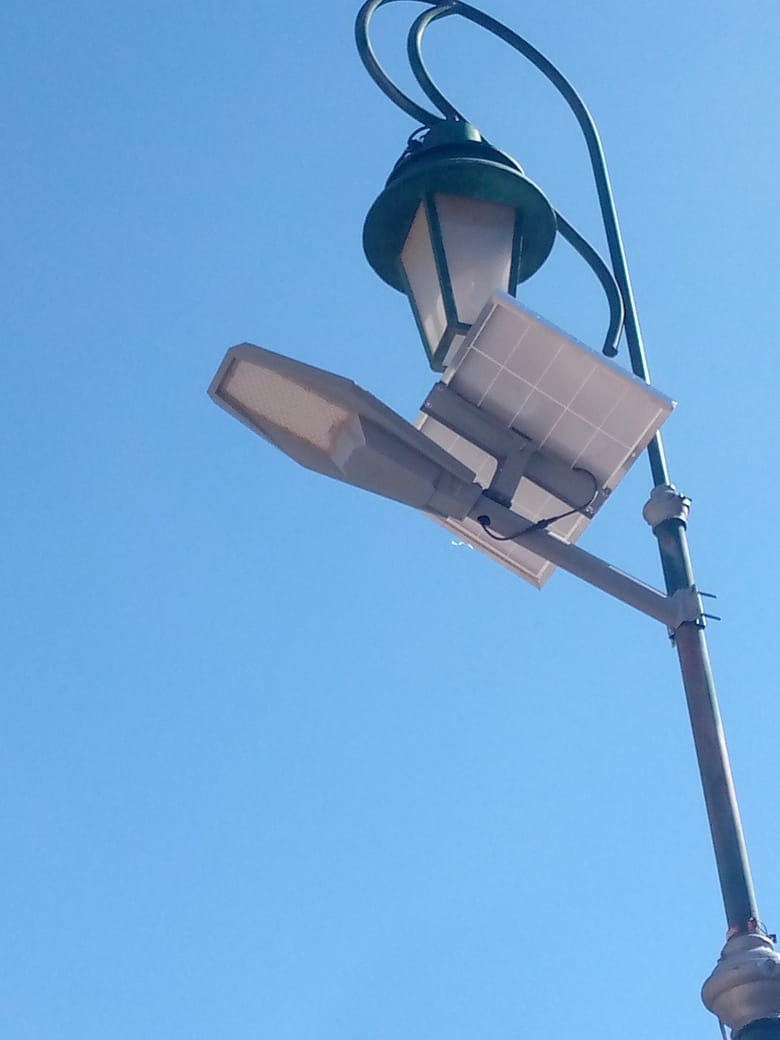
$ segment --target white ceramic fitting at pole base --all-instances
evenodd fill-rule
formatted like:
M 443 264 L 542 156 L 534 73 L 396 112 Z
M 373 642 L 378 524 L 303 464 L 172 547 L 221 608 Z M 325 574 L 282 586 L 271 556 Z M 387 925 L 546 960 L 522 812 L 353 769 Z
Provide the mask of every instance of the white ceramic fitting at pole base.
M 757 932 L 733 937 L 725 945 L 715 969 L 703 986 L 702 997 L 705 1006 L 735 1033 L 752 1022 L 762 1019 L 780 1018 L 780 955 L 768 937 Z

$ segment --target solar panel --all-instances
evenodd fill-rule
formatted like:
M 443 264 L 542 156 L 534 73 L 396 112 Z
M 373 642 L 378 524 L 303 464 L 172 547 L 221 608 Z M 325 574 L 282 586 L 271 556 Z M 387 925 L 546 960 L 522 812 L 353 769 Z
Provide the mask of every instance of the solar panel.
M 512 297 L 498 291 L 493 294 L 443 377 L 443 384 L 502 429 L 512 429 L 530 440 L 537 451 L 563 461 L 571 468 L 592 474 L 593 501 L 573 504 L 584 510 L 550 524 L 548 530 L 571 544 L 579 538 L 600 506 L 620 481 L 674 408 L 674 402 L 602 355 L 581 344 L 517 303 Z M 444 522 L 458 537 L 484 552 L 541 589 L 552 574 L 554 566 L 514 541 L 496 542 L 474 520 Z M 487 489 L 496 473 L 497 459 L 456 429 L 423 411 L 416 422 L 419 429 L 475 472 L 477 481 Z M 511 498 L 512 510 L 533 522 L 567 513 L 573 506 L 525 475 Z

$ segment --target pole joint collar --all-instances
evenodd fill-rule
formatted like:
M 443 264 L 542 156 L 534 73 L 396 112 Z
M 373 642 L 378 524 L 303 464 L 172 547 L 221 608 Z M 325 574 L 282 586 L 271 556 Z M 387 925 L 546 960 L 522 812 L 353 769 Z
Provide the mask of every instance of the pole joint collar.
M 706 1007 L 736 1034 L 749 1024 L 764 1019 L 780 1019 L 780 955 L 769 937 L 759 932 L 738 934 L 728 940 L 713 972 L 704 984 L 702 991 L 702 999 Z
M 691 503 L 690 499 L 678 492 L 674 485 L 668 484 L 661 484 L 654 488 L 648 501 L 643 510 L 643 517 L 654 531 L 661 524 L 670 520 L 678 520 L 686 527 Z

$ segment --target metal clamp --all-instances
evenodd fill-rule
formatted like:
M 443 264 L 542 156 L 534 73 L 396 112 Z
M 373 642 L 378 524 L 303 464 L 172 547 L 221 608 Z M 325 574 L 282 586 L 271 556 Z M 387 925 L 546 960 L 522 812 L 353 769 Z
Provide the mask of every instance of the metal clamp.
M 508 508 L 511 508 L 512 500 L 521 480 L 525 476 L 532 456 L 537 450 L 536 446 L 533 442 L 519 434 L 515 434 L 517 440 L 504 455 L 497 457 L 497 466 L 489 487 L 485 493 Z
M 674 641 L 677 631 L 683 624 L 691 623 L 700 628 L 705 628 L 707 616 L 704 611 L 702 596 L 694 584 L 688 588 L 678 590 L 671 595 L 667 597 L 673 612 L 672 619 L 668 627 L 670 639 Z

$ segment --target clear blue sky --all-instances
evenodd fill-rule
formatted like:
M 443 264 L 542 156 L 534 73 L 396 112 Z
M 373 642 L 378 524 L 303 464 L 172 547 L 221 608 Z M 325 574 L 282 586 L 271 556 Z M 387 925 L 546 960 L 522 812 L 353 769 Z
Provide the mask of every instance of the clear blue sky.
M 405 300 L 378 280 L 361 256 L 361 223 L 413 126 L 366 77 L 351 41 L 356 4 L 191 0 L 187 3 L 7 0 L 0 17 L 3 411 L 3 658 L 0 1033 L 11 1040 L 503 1040 L 561 1030 L 587 1038 L 676 1036 L 714 1038 L 718 1027 L 697 996 L 724 940 L 723 917 L 676 662 L 662 628 L 559 572 L 539 593 L 417 514 L 299 469 L 208 402 L 205 390 L 226 348 L 245 339 L 352 377 L 411 419 L 432 381 Z M 762 913 L 771 929 L 780 927 L 777 755 L 777 339 L 780 8 L 773 0 L 643 3 L 491 0 L 488 8 L 554 59 L 590 103 L 605 141 L 656 386 L 680 402 L 665 435 L 675 482 L 694 499 L 690 538 L 700 587 L 718 593 L 723 622 L 708 629 Z M 437 80 L 497 145 L 514 154 L 574 225 L 602 245 L 583 147 L 563 103 L 507 49 L 452 19 L 431 29 L 426 52 Z M 586 534 L 582 545 L 658 585 L 655 544 L 640 515 L 651 483 L 643 460 Z M 598 348 L 606 314 L 597 286 L 561 246 L 522 298 L 558 325 Z M 378 49 L 403 80 L 405 26 L 421 6 L 399 3 L 376 18 Z

